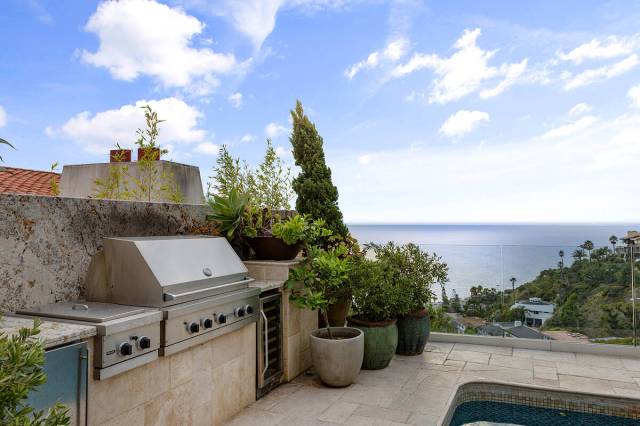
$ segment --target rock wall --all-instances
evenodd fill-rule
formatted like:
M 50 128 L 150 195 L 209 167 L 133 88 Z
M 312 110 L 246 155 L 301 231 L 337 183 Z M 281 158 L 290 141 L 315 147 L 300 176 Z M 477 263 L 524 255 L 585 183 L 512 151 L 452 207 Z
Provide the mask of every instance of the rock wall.
M 0 194 L 0 313 L 47 303 L 78 299 L 84 295 L 84 280 L 91 258 L 101 247 L 102 238 L 108 236 L 154 236 L 209 232 L 210 228 L 204 220 L 209 206 L 200 204 L 153 203 L 8 194 Z

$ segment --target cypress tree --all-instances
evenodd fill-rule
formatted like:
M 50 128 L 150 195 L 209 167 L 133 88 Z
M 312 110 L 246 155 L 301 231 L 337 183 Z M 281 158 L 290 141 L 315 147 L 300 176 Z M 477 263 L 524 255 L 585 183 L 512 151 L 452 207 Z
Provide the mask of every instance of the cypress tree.
M 295 164 L 301 168 L 301 172 L 293 181 L 293 188 L 297 194 L 296 209 L 300 214 L 308 214 L 314 218 L 325 220 L 327 228 L 332 230 L 334 234 L 344 237 L 348 236 L 348 230 L 343 221 L 343 217 L 338 205 L 338 190 L 333 184 L 331 178 L 331 169 L 326 165 L 323 147 L 323 139 L 318 133 L 315 126 L 304 113 L 301 102 L 297 100 L 295 110 L 291 111 L 293 127 L 290 139 L 293 149 Z

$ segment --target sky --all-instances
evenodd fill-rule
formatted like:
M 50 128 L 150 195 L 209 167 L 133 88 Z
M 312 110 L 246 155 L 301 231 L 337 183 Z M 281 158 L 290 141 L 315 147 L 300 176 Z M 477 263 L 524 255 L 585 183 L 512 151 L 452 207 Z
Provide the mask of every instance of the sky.
M 253 166 L 260 162 L 267 138 L 271 138 L 284 162 L 292 165 L 289 112 L 299 98 L 323 137 L 326 157 L 340 194 L 339 204 L 348 223 L 467 223 L 539 222 L 546 223 L 637 222 L 640 200 L 636 193 L 640 160 L 640 2 L 623 1 L 546 1 L 524 2 L 337 0 L 128 0 L 99 2 L 84 0 L 3 0 L 0 14 L 0 136 L 14 143 L 16 151 L 0 145 L 5 166 L 48 170 L 53 163 L 78 164 L 108 161 L 108 151 L 117 143 L 132 148 L 136 129 L 145 125 L 141 105 L 150 104 L 165 121 L 160 128 L 160 144 L 169 150 L 168 159 L 198 166 L 206 183 L 221 144 Z

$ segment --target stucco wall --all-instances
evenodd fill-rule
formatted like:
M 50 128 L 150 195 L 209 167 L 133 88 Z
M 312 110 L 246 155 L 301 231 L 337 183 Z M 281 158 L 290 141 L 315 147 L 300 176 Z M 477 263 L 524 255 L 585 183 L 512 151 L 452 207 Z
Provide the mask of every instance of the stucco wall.
M 209 206 L 198 204 L 153 203 L 6 194 L 0 194 L 0 311 L 11 311 L 22 308 L 47 303 L 72 300 L 83 296 L 85 275 L 92 257 L 100 247 L 102 238 L 106 236 L 148 236 L 192 233 L 195 229 L 205 225 L 204 219 Z

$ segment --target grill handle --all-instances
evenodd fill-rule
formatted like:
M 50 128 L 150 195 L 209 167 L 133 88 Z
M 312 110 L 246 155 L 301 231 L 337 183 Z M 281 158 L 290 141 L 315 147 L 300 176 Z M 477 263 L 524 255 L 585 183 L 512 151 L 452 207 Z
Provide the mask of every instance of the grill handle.
M 264 377 L 269 367 L 269 360 L 268 337 L 268 320 L 266 315 L 262 309 L 261 308 L 260 312 L 263 318 L 264 324 L 263 326 L 264 330 L 264 341 L 265 351 L 264 349 L 265 355 L 265 364 L 264 369 L 261 374 L 264 379 Z
M 199 289 L 180 293 L 166 293 L 168 292 L 163 293 L 163 299 L 166 303 L 166 301 L 172 301 L 181 298 L 189 296 L 198 295 L 202 293 L 207 293 L 212 291 L 212 287 L 207 287 Z M 233 285 L 240 283 L 249 283 L 253 281 L 251 278 L 246 280 L 242 280 L 237 282 L 230 283 L 223 286 L 219 286 L 218 288 Z

